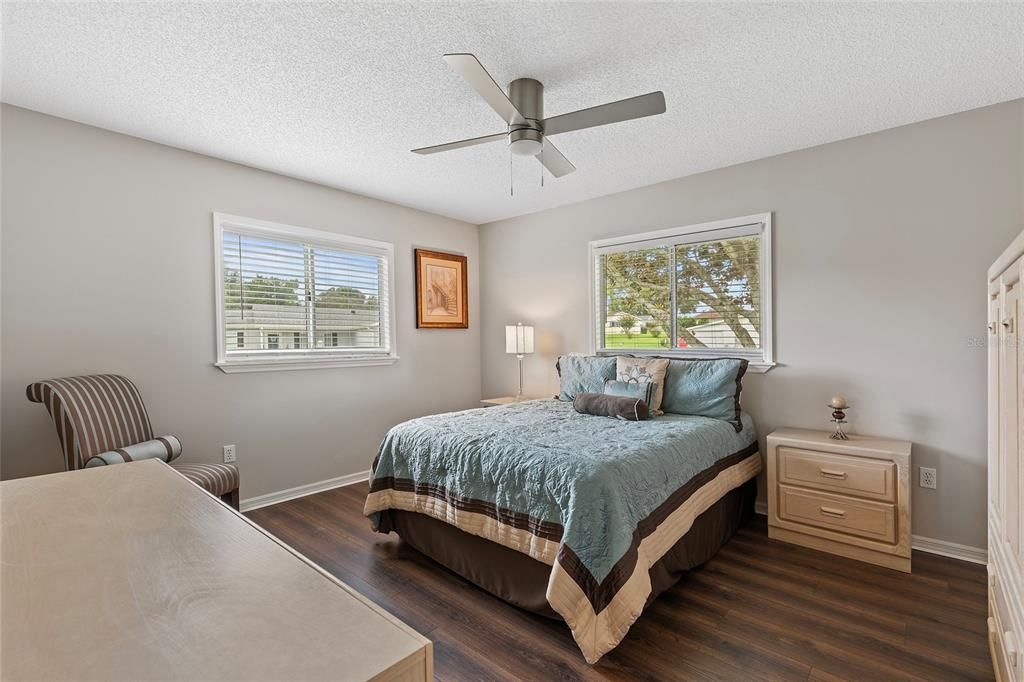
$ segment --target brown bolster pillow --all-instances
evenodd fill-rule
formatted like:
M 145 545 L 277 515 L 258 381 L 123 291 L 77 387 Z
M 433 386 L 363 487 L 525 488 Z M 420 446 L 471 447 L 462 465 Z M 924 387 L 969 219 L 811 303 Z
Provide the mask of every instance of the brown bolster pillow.
M 584 393 L 577 394 L 573 401 L 573 407 L 578 413 L 599 416 L 611 417 L 624 420 L 635 421 L 647 420 L 649 416 L 649 408 L 647 403 L 641 399 L 611 395 L 600 393 Z

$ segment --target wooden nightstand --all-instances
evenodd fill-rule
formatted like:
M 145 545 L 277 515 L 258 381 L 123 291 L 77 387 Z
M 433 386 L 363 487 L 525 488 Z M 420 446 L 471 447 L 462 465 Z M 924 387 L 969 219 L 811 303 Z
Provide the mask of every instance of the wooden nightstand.
M 524 396 L 518 399 L 514 396 L 508 396 L 504 397 L 501 397 L 485 399 L 480 400 L 483 407 L 492 407 L 539 399 L 532 397 Z
M 852 435 L 847 441 L 831 440 L 828 432 L 791 429 L 781 429 L 767 436 L 768 500 L 769 537 L 907 572 L 911 572 L 911 497 L 910 493 L 911 443 Z

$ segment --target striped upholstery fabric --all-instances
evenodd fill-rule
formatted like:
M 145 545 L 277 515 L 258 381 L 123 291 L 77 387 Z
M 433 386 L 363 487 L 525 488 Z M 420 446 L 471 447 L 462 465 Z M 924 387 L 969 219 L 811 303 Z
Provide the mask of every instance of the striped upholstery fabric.
M 29 401 L 44 403 L 55 423 L 68 470 L 82 469 L 86 460 L 96 455 L 153 439 L 153 434 L 149 417 L 137 388 L 127 378 L 115 375 L 93 375 L 39 381 L 28 386 L 26 390 Z
M 44 404 L 55 424 L 65 460 L 66 471 L 84 468 L 89 460 L 104 455 L 108 455 L 154 439 L 151 423 L 139 391 L 129 379 L 116 375 L 90 375 L 46 380 L 30 384 L 25 391 L 30 401 Z M 238 467 L 228 464 L 189 464 L 171 463 L 172 467 L 217 497 L 236 492 L 239 485 Z
M 179 463 L 170 465 L 180 473 L 214 495 L 220 497 L 232 492 L 239 487 L 239 473 L 236 466 L 228 464 L 198 464 Z

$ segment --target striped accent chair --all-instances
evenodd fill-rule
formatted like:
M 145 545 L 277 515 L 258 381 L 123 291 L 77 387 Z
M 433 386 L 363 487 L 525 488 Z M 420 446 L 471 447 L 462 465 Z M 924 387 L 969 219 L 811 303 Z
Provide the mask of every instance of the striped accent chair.
M 232 464 L 186 464 L 171 461 L 180 453 L 180 445 L 174 437 L 155 438 L 148 414 L 137 387 L 127 378 L 116 375 L 90 375 L 46 380 L 30 384 L 26 390 L 28 400 L 45 405 L 54 422 L 63 453 L 65 470 L 75 470 L 98 465 L 132 461 L 131 452 L 144 452 L 148 456 L 162 459 L 184 476 L 205 490 L 237 509 L 239 502 L 239 470 Z M 138 444 L 149 444 L 145 449 Z

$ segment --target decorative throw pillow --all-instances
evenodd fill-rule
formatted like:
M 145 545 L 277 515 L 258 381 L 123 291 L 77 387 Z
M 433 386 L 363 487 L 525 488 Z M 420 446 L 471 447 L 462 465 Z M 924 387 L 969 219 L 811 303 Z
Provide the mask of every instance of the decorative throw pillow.
M 653 391 L 652 399 L 648 404 L 652 414 L 656 416 L 662 414 L 661 405 L 665 378 L 669 363 L 669 359 L 654 358 L 630 357 L 618 356 L 616 366 L 616 379 L 623 382 L 637 384 L 651 383 L 655 385 Z
M 738 432 L 742 429 L 740 405 L 740 395 L 742 388 L 742 379 L 747 369 L 748 360 L 735 358 L 714 359 L 671 359 L 665 382 L 661 408 L 666 412 L 689 415 L 705 416 L 730 422 Z
M 572 401 L 577 394 L 585 392 L 598 393 L 602 392 L 606 380 L 615 378 L 616 366 L 616 358 L 612 356 L 597 356 L 571 355 L 559 356 L 556 366 L 560 380 L 560 392 L 558 398 L 564 401 Z
M 623 420 L 634 421 L 641 421 L 649 418 L 649 409 L 647 403 L 641 399 L 598 393 L 585 393 L 577 394 L 573 402 L 574 409 L 581 414 L 610 417 Z
M 615 380 L 607 380 L 604 385 L 604 394 L 608 395 L 638 399 L 642 400 L 646 403 L 650 403 L 656 384 L 650 382 L 646 383 L 631 383 Z
M 180 440 L 174 436 L 167 435 L 151 440 L 95 455 L 86 460 L 84 466 L 88 468 L 99 466 L 149 459 L 160 459 L 166 462 L 170 462 L 179 456 L 182 451 Z

